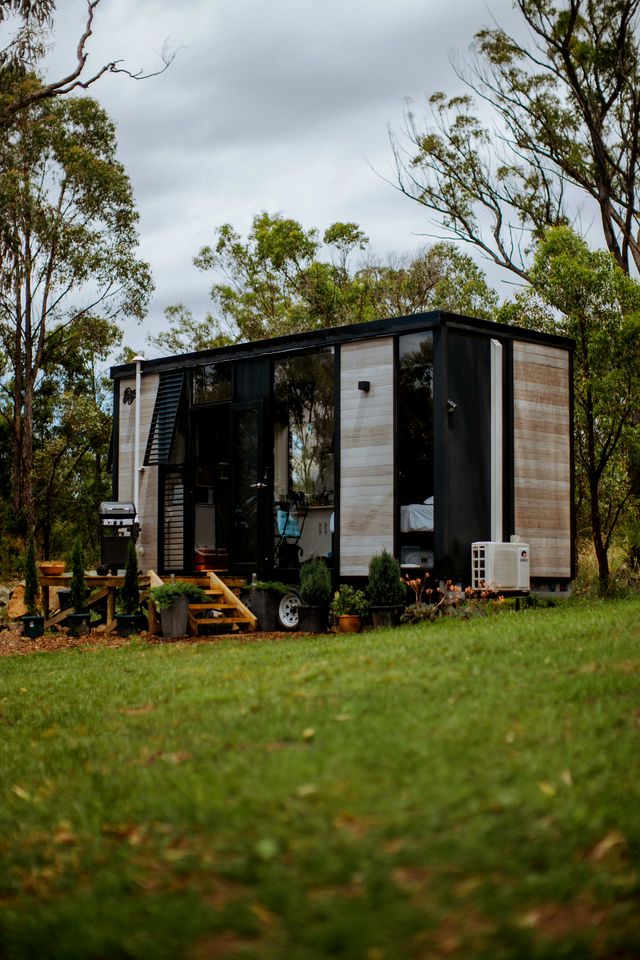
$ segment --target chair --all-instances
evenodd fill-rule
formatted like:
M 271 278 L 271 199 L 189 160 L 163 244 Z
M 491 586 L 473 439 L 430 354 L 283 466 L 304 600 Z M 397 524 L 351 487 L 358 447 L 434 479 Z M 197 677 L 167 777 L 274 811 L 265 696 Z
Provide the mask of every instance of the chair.
M 302 534 L 306 517 L 306 511 L 299 511 L 297 503 L 288 501 L 277 501 L 275 505 L 275 532 L 274 564 L 278 567 L 297 567 L 300 563 L 300 556 L 302 549 L 299 544 Z

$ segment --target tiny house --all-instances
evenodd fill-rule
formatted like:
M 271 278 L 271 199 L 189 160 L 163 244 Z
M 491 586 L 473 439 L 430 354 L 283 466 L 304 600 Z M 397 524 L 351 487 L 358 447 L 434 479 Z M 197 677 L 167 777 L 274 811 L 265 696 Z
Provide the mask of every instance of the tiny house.
M 212 570 L 295 582 L 300 564 L 312 556 L 325 556 L 336 580 L 366 577 L 370 556 L 387 547 L 408 571 L 429 571 L 434 577 L 470 583 L 472 542 L 520 540 L 528 545 L 532 585 L 564 586 L 574 577 L 574 540 L 572 430 L 572 342 L 567 339 L 438 311 L 294 335 L 113 367 L 113 499 L 134 501 L 140 525 L 141 567 L 167 575 Z

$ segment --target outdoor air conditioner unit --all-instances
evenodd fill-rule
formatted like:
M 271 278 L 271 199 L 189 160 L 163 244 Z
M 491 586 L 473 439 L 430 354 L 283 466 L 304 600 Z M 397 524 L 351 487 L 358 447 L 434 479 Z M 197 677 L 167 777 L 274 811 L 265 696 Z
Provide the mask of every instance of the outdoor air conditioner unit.
M 529 545 L 521 542 L 474 542 L 472 546 L 472 588 L 479 590 L 487 589 L 501 592 L 512 591 L 528 591 L 530 587 Z

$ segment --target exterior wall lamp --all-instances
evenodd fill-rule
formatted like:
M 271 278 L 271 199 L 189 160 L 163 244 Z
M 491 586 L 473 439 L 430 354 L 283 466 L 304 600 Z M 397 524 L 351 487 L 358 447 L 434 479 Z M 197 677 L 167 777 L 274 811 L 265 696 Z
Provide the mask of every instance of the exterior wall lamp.
M 368 393 L 371 385 L 369 380 L 362 380 L 358 382 L 358 389 L 363 392 Z

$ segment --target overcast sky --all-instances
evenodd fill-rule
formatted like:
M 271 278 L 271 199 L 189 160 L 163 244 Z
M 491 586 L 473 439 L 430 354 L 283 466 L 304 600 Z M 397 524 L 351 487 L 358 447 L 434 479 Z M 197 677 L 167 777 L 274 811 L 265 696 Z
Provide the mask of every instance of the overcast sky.
M 336 220 L 357 222 L 370 238 L 372 254 L 413 252 L 438 232 L 427 211 L 394 190 L 383 178 L 394 178 L 387 126 L 400 130 L 406 101 L 420 114 L 428 94 L 440 88 L 451 94 L 461 87 L 450 64 L 450 53 L 464 54 L 477 30 L 496 21 L 507 27 L 517 21 L 509 0 L 226 0 L 102 0 L 96 13 L 88 68 L 121 57 L 129 69 L 157 70 L 165 41 L 178 51 L 173 65 L 161 76 L 138 83 L 121 76 L 105 77 L 91 90 L 117 124 L 120 157 L 132 181 L 140 216 L 140 255 L 151 263 L 156 289 L 146 322 L 126 329 L 126 342 L 149 358 L 156 352 L 146 344 L 146 335 L 163 327 L 165 306 L 182 301 L 199 317 L 206 311 L 211 277 L 197 272 L 191 260 L 202 245 L 213 241 L 215 227 L 228 221 L 244 234 L 257 211 L 281 212 L 321 231 Z M 49 75 L 53 76 L 71 62 L 84 20 L 85 0 L 59 0 Z M 489 279 L 497 284 L 500 275 L 492 272 Z

